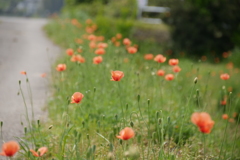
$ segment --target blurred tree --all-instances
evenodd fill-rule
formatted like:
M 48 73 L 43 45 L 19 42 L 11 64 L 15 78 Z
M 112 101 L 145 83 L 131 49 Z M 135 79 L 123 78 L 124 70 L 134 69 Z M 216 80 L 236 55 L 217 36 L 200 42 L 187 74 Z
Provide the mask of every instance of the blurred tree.
M 17 6 L 19 2 L 24 1 L 22 0 L 0 0 L 0 14 L 8 14 L 13 13 L 16 8 L 16 6 Z
M 85 3 L 100 2 L 104 4 L 108 3 L 109 2 L 111 1 L 109 0 L 65 0 L 65 3 L 68 5 L 74 5 L 84 3 Z
M 223 52 L 228 51 L 234 48 L 234 46 L 240 45 L 240 13 L 239 15 L 240 7 L 240 0 L 230 0 L 232 1 L 224 0 L 186 0 L 182 1 L 178 0 L 175 0 L 176 3 L 170 7 L 172 12 L 164 18 L 165 22 L 171 25 L 173 30 L 171 34 L 174 48 L 183 51 L 185 51 L 188 55 L 198 57 L 208 54 L 208 53 L 215 54 L 214 56 L 220 56 Z

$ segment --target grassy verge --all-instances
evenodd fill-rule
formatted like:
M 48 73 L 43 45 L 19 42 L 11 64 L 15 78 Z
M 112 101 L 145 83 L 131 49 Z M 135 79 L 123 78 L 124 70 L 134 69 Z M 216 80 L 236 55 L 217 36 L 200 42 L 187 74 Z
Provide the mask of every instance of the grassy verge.
M 139 46 L 138 52 L 134 54 L 129 54 L 122 42 L 125 37 L 117 39 L 114 43 L 108 38 L 102 39 L 99 34 L 95 40 L 90 40 L 95 35 L 93 31 L 87 33 L 85 28 L 94 27 L 94 23 L 79 22 L 65 19 L 55 21 L 47 25 L 45 29 L 50 38 L 65 49 L 70 48 L 74 49 L 74 55 L 80 55 L 85 58 L 85 62 L 73 61 L 72 57 L 64 53 L 62 57 L 57 64 L 66 64 L 67 68 L 63 72 L 53 71 L 53 87 L 55 92 L 48 105 L 50 119 L 35 136 L 37 146 L 46 145 L 50 150 L 45 156 L 49 159 L 167 159 L 235 159 L 240 156 L 238 151 L 240 146 L 238 128 L 238 116 L 232 115 L 239 112 L 238 104 L 239 97 L 238 74 L 239 70 L 231 66 L 231 63 L 211 64 L 202 61 L 197 63 L 187 59 L 179 58 L 179 64 L 181 71 L 177 73 L 173 72 L 172 67 L 168 63 L 169 58 L 166 54 L 167 60 L 163 63 L 158 63 L 153 60 L 144 60 L 144 54 L 149 53 L 152 49 L 151 43 L 145 46 Z M 195 112 L 208 112 L 211 116 L 215 123 L 211 133 L 207 134 L 201 133 L 196 126 L 191 123 L 191 115 Z M 95 52 L 97 48 L 93 48 L 93 43 L 99 44 L 101 42 L 107 43 L 106 53 L 102 55 L 103 61 L 99 64 L 93 64 L 93 58 L 97 56 Z M 127 141 L 115 138 L 124 127 L 130 127 L 135 131 L 135 136 Z M 76 92 L 81 92 L 84 96 L 80 104 L 70 104 L 71 96 Z M 116 70 L 123 71 L 124 77 L 119 81 L 111 81 L 111 72 Z M 165 70 L 165 74 L 173 74 L 174 78 L 171 82 L 156 74 L 159 69 Z M 231 78 L 227 80 L 220 79 L 220 73 L 228 73 Z M 230 117 L 226 120 L 221 118 L 224 113 Z M 154 56 L 161 53 L 153 52 Z M 119 47 L 116 42 L 120 43 Z
M 28 142 L 32 144 L 32 148 L 37 150 L 40 146 L 46 146 L 48 151 L 41 159 L 71 159 L 75 160 L 96 159 L 164 159 L 236 159 L 240 156 L 239 149 L 240 145 L 238 128 L 239 98 L 240 88 L 238 83 L 239 75 L 239 69 L 234 67 L 227 57 L 224 63 L 210 64 L 206 62 L 204 58 L 198 62 L 193 62 L 188 59 L 179 57 L 180 72 L 173 72 L 173 66 L 167 64 L 171 56 L 171 52 L 164 53 L 161 46 L 151 39 L 133 40 L 131 45 L 138 51 L 132 55 L 128 51 L 128 47 L 122 43 L 124 38 L 132 38 L 127 31 L 120 36 L 117 31 L 123 31 L 126 26 L 132 26 L 132 21 L 124 23 L 121 19 L 114 28 L 111 21 L 105 21 L 104 16 L 96 17 L 96 23 L 88 20 L 89 16 L 80 11 L 79 19 L 58 19 L 50 23 L 45 27 L 45 31 L 54 42 L 65 49 L 72 48 L 73 56 L 69 49 L 53 67 L 52 76 L 52 85 L 54 92 L 53 96 L 49 98 L 48 108 L 49 112 L 49 121 L 45 124 L 38 122 L 25 129 L 26 137 L 19 140 L 23 150 L 22 154 L 25 159 L 34 159 L 29 151 Z M 196 112 L 206 112 L 210 114 L 214 122 L 213 129 L 207 134 L 201 132 L 191 121 L 191 115 Z M 123 140 L 116 137 L 125 126 L 133 129 L 135 136 L 128 135 L 129 140 Z M 151 58 L 147 60 L 143 57 L 148 53 L 152 53 L 154 57 L 161 53 L 167 59 L 162 63 L 158 63 Z M 125 73 L 120 81 L 111 81 L 111 71 L 118 71 Z M 74 92 L 81 92 L 84 96 L 79 103 L 71 103 Z M 142 30 L 154 30 L 155 26 L 133 23 Z M 98 64 L 94 64 L 93 59 L 97 56 L 101 56 L 104 60 Z M 223 73 L 230 74 L 230 79 L 224 81 L 219 77 Z M 161 69 L 165 72 L 165 76 L 158 76 L 157 71 Z M 104 47 L 105 53 L 101 55 L 98 49 Z M 174 76 L 173 80 L 166 79 L 167 74 Z M 223 119 L 222 114 L 227 114 L 228 118 Z M 56 70 L 58 63 L 62 65 Z M 162 31 L 166 29 L 163 25 Z

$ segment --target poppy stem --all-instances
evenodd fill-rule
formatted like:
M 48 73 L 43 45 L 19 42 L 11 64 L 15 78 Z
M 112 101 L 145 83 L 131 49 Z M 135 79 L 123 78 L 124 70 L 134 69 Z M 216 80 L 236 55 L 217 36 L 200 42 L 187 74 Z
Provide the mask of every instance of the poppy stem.
M 204 158 L 203 159 L 205 160 L 205 134 L 203 132 L 202 136 L 203 146 L 203 154 Z
M 1 139 L 4 144 L 2 129 L 3 123 L 3 121 L 0 121 L 0 125 L 1 133 L 0 131 L 1 135 Z
M 220 153 L 221 154 L 223 143 L 225 143 L 226 139 L 227 141 L 226 137 L 226 133 L 228 125 L 228 121 L 226 121 L 226 125 L 224 133 L 223 141 L 222 141 Z M 230 92 L 229 95 L 229 105 L 226 107 L 228 107 L 227 110 L 228 108 L 227 114 L 229 115 L 231 107 L 231 98 L 232 92 Z M 224 156 L 224 160 L 226 155 L 226 153 Z M 220 159 L 220 154 L 219 156 Z
M 26 115 L 26 119 L 28 123 L 28 125 L 32 139 L 33 139 L 33 144 L 36 144 L 34 134 L 33 136 L 33 131 L 31 123 L 29 118 L 27 105 L 26 102 L 23 91 L 22 92 L 21 81 L 19 81 L 19 88 L 21 95 L 22 96 L 25 108 Z
M 30 96 L 30 101 L 32 113 L 32 121 L 34 121 L 34 114 L 33 101 L 32 92 L 30 82 L 28 76 L 27 78 L 27 73 L 26 76 L 26 83 L 28 84 L 27 87 L 29 98 Z
M 237 136 L 239 126 L 238 126 L 240 118 L 239 114 L 238 116 L 236 126 L 235 133 L 234 134 L 234 138 L 232 148 L 231 159 L 233 156 L 233 152 L 235 147 L 236 141 L 236 134 Z
M 179 138 L 179 145 L 181 143 L 182 133 L 183 126 L 185 119 L 187 116 L 184 115 L 187 115 L 189 112 L 188 108 L 189 110 L 190 107 L 189 106 L 190 100 L 192 97 L 194 89 L 195 89 L 196 84 L 195 82 L 191 90 L 190 95 L 187 100 L 187 102 L 186 106 L 183 107 L 184 112 L 182 113 L 186 113 L 182 115 L 182 119 L 181 122 L 182 122 L 180 127 Z M 187 111 L 186 109 L 187 107 Z
M 125 125 L 126 123 L 124 112 L 124 108 L 122 102 L 122 93 L 121 95 L 122 91 L 121 87 L 118 81 L 118 85 L 119 91 L 118 90 L 119 96 L 119 98 L 122 112 L 123 122 L 124 127 L 125 126 L 127 125 Z

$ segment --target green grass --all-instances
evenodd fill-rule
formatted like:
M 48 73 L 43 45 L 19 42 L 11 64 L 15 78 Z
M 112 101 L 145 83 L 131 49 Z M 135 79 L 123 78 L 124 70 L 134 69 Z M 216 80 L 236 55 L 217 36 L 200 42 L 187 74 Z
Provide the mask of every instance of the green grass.
M 85 63 L 70 62 L 70 57 L 64 53 L 53 67 L 52 76 L 52 86 L 54 93 L 49 99 L 48 107 L 49 115 L 49 121 L 45 124 L 37 125 L 27 132 L 20 144 L 25 144 L 26 151 L 22 152 L 24 157 L 29 159 L 34 157 L 29 154 L 27 144 L 22 143 L 29 140 L 36 148 L 46 146 L 50 149 L 43 159 L 94 159 L 98 160 L 105 159 L 183 159 L 236 159 L 240 156 L 239 149 L 240 145 L 238 129 L 238 119 L 231 123 L 221 118 L 223 113 L 228 113 L 230 118 L 234 112 L 239 112 L 239 98 L 240 88 L 238 84 L 239 74 L 237 68 L 227 69 L 224 63 L 212 64 L 205 62 L 197 62 L 184 58 L 179 58 L 179 66 L 183 69 L 178 73 L 173 73 L 172 66 L 168 65 L 169 57 L 163 53 L 155 51 L 154 55 L 163 54 L 167 57 L 167 61 L 161 64 L 151 60 L 147 61 L 143 57 L 152 50 L 151 44 L 139 47 L 139 51 L 135 54 L 129 54 L 123 45 L 115 47 L 109 38 L 103 41 L 108 44 L 106 52 L 103 56 L 103 62 L 97 65 L 92 63 L 95 49 L 89 49 L 89 39 L 84 39 L 82 35 L 90 35 L 85 32 L 86 22 L 81 21 L 81 27 L 77 27 L 71 24 L 69 20 L 59 19 L 48 24 L 44 29 L 50 38 L 64 49 L 71 48 L 75 50 L 82 48 L 83 52 L 79 53 L 86 59 Z M 210 134 L 203 134 L 189 121 L 193 112 L 209 112 L 215 124 Z M 120 130 L 126 127 L 132 127 L 136 134 L 134 138 L 124 141 L 116 138 Z M 85 95 L 80 104 L 69 104 L 73 92 L 80 92 Z M 156 74 L 157 69 L 163 69 L 166 73 L 172 73 L 175 77 L 173 81 L 168 81 Z M 124 76 L 119 82 L 111 81 L 111 73 L 115 70 L 124 71 Z M 60 72 L 54 69 L 59 63 L 66 64 L 67 70 Z M 231 78 L 225 81 L 220 79 L 220 73 L 229 73 Z M 224 95 L 227 99 L 226 110 L 219 104 Z M 84 42 L 78 45 L 75 41 L 78 37 Z M 232 86 L 232 92 L 227 91 Z M 197 82 L 193 81 L 197 76 Z

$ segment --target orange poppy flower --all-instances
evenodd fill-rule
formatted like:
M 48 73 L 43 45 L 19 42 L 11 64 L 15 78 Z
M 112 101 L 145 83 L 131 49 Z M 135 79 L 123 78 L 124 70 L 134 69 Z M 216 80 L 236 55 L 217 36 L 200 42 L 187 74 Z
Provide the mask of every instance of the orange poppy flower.
M 233 69 L 234 65 L 233 62 L 230 62 L 226 64 L 226 68 L 229 69 Z
M 98 43 L 98 48 L 105 48 L 109 45 L 107 43 Z
M 236 118 L 238 114 L 237 112 L 234 112 L 233 115 L 234 118 Z
M 70 56 L 72 56 L 74 54 L 74 50 L 70 48 L 66 50 L 66 54 Z
M 133 54 L 137 52 L 137 48 L 133 47 L 128 47 L 127 49 L 128 53 Z
M 227 58 L 229 55 L 229 53 L 227 52 L 223 52 L 222 56 L 223 58 Z
M 122 34 L 118 33 L 117 32 L 116 37 L 117 39 L 121 39 L 122 38 Z
M 37 152 L 31 149 L 30 148 L 30 152 L 32 152 L 32 154 L 36 157 L 40 157 L 44 155 L 48 150 L 48 148 L 46 147 L 43 147 L 39 148 Z
M 81 55 L 77 55 L 77 61 L 80 63 L 84 63 L 85 61 L 85 57 L 84 59 Z
M 103 36 L 97 36 L 96 39 L 98 41 L 104 41 L 105 37 Z
M 153 54 L 145 54 L 144 57 L 145 60 L 152 60 L 154 56 Z
M 78 48 L 77 51 L 78 53 L 82 53 L 82 48 Z
M 225 100 L 223 100 L 219 103 L 222 105 L 226 105 L 227 103 L 227 101 Z
M 223 114 L 222 116 L 222 120 L 223 119 L 225 120 L 229 118 L 227 114 Z
M 79 23 L 77 19 L 72 19 L 71 22 L 73 25 L 78 25 Z
M 154 61 L 159 62 L 157 63 L 162 63 L 166 61 L 166 57 L 162 56 L 164 55 L 159 54 L 155 56 Z
M 214 120 L 213 122 L 209 114 L 205 112 L 199 112 L 201 113 L 196 112 L 192 114 L 191 119 L 192 123 L 198 126 L 199 130 L 203 133 L 208 133 L 206 134 L 210 133 L 212 128 L 214 124 Z
M 92 49 L 97 47 L 97 45 L 95 41 L 91 41 L 89 44 L 89 47 Z
M 72 96 L 71 99 L 71 103 L 80 103 L 81 101 L 84 96 L 83 94 L 79 92 L 75 92 Z
M 158 70 L 157 73 L 158 76 L 164 76 L 165 72 L 164 70 Z
M 117 136 L 116 137 L 123 140 L 127 140 L 133 138 L 135 135 L 134 130 L 132 128 L 126 127 L 122 130 L 121 130 L 119 134 L 121 135 Z
M 11 141 L 4 143 L 2 146 L 2 153 L 1 151 L 0 155 L 10 157 L 14 156 L 15 153 L 18 152 L 18 151 L 20 148 L 19 144 L 15 141 Z
M 123 78 L 124 77 L 124 73 L 121 71 L 112 71 L 111 73 L 111 77 L 112 77 L 111 81 L 120 81 L 122 77 Z
M 96 39 L 96 36 L 92 34 L 88 36 L 88 40 L 92 41 Z
M 56 68 L 57 71 L 62 71 L 66 70 L 66 64 L 58 64 Z
M 93 62 L 94 64 L 98 64 L 102 62 L 103 60 L 102 56 L 98 56 L 93 58 Z
M 85 30 L 87 33 L 92 34 L 94 31 L 94 29 L 90 27 L 86 27 Z
M 77 55 L 73 55 L 70 60 L 70 61 L 75 62 L 77 61 Z
M 25 71 L 21 71 L 20 74 L 25 75 L 28 73 Z
M 91 19 L 87 19 L 85 22 L 87 23 L 85 24 L 91 24 L 92 22 L 92 20 Z
M 167 74 L 165 77 L 166 80 L 170 81 L 174 79 L 174 75 L 172 74 Z
M 232 118 L 231 118 L 228 120 L 230 123 L 234 123 L 236 121 Z
M 93 30 L 94 31 L 98 28 L 96 24 L 93 24 L 91 27 Z
M 174 66 L 174 65 L 178 65 L 179 61 L 178 59 L 169 59 L 169 65 Z
M 176 73 L 181 71 L 181 68 L 178 66 L 174 66 L 173 68 L 173 72 L 177 72 Z
M 123 44 L 127 46 L 128 46 L 132 43 L 131 42 L 128 38 L 124 38 L 123 40 Z
M 111 39 L 112 43 L 116 42 L 116 37 L 112 37 Z
M 76 43 L 81 44 L 83 43 L 83 40 L 78 38 L 75 40 Z
M 202 56 L 201 58 L 201 62 L 202 60 L 203 62 L 207 60 L 207 56 Z
M 42 73 L 41 76 L 43 78 L 47 77 L 46 76 L 46 73 Z
M 99 49 L 95 50 L 95 54 L 101 55 L 105 54 L 105 50 L 102 48 L 97 48 Z
M 73 55 L 71 58 L 72 63 L 73 62 L 77 62 L 77 61 L 81 63 L 84 63 L 85 61 L 85 59 L 80 55 Z
M 117 41 L 113 44 L 117 47 L 121 46 L 120 45 L 120 42 Z
M 225 73 L 223 74 L 221 74 L 220 77 L 222 80 L 228 80 L 230 78 L 229 74 Z

